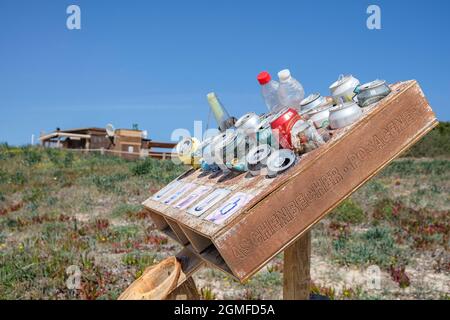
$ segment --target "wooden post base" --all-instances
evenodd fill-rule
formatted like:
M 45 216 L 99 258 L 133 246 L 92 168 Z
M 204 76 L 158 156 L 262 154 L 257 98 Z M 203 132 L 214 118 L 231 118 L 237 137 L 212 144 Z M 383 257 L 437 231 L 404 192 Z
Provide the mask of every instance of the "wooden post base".
M 283 300 L 308 300 L 310 295 L 310 284 L 311 280 L 310 273 L 311 249 L 311 233 L 308 231 L 284 251 L 283 284 Z

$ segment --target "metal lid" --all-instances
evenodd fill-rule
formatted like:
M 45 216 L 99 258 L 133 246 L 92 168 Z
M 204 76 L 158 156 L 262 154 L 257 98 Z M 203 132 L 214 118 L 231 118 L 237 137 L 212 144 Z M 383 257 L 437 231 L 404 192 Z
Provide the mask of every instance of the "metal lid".
M 333 108 L 333 105 L 329 104 L 323 104 L 325 105 L 321 105 L 318 107 L 308 111 L 307 114 L 310 116 L 314 115 L 323 111 Z
M 386 82 L 387 81 L 383 80 L 376 79 L 376 80 L 366 83 L 358 87 L 359 90 L 362 91 L 376 88 L 377 87 L 384 85 Z
M 353 78 L 353 76 L 351 75 L 340 75 L 337 81 L 336 81 L 328 88 L 330 89 L 334 89 Z
M 311 94 L 307 97 L 301 101 L 300 105 L 303 106 L 307 105 L 320 98 L 321 97 L 320 93 L 313 93 L 315 94 Z
M 266 144 L 262 144 L 254 147 L 250 149 L 246 159 L 249 164 L 265 163 L 265 159 L 267 159 L 271 153 L 272 150 L 270 146 Z
M 235 127 L 239 129 L 254 129 L 259 126 L 260 121 L 260 117 L 255 113 L 251 112 L 244 115 L 237 120 L 235 124 Z
M 269 173 L 269 177 L 273 177 L 282 172 L 283 172 L 292 166 L 295 162 L 296 157 L 293 151 L 288 149 L 283 149 L 275 151 L 271 154 L 267 161 L 267 166 Z
M 345 102 L 331 108 L 330 111 L 331 112 L 342 110 L 347 108 L 355 106 L 355 105 L 359 107 L 356 102 L 352 101 L 348 102 Z

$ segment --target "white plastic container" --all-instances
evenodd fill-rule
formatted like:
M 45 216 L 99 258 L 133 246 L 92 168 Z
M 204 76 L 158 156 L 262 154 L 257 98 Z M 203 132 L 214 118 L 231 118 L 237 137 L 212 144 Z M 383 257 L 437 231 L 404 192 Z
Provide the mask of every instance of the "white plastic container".
M 301 103 L 304 98 L 304 90 L 302 85 L 295 79 L 291 75 L 289 69 L 284 69 L 278 73 L 278 78 L 279 76 L 280 83 L 278 91 L 278 97 L 282 107 L 289 107 L 294 108 L 298 111 L 301 111 Z
M 279 111 L 282 107 L 279 100 L 278 96 L 279 82 L 272 80 L 270 74 L 264 71 L 260 73 L 257 77 L 258 82 L 261 86 L 261 92 L 269 112 L 275 112 Z

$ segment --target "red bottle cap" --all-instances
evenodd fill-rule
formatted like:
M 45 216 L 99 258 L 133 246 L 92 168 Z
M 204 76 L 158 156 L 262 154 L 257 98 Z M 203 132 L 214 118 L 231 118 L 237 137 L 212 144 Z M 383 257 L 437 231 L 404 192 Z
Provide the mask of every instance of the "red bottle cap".
M 270 74 L 268 72 L 262 71 L 257 77 L 257 79 L 260 84 L 260 85 L 264 85 L 270 82 L 271 78 Z

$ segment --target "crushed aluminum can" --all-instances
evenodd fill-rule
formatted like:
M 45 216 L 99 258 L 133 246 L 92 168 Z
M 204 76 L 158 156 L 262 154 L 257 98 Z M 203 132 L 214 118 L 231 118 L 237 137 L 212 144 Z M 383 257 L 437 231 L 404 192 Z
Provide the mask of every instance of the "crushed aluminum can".
M 357 101 L 360 107 L 366 107 L 383 99 L 388 96 L 391 92 L 391 90 L 384 80 L 378 80 L 377 80 L 358 86 L 355 90 Z
M 330 109 L 330 114 L 329 118 L 330 124 L 330 128 L 334 130 L 348 126 L 352 124 L 361 118 L 362 114 L 362 109 L 354 102 L 346 102 Z
M 220 170 L 219 166 L 218 166 L 214 163 L 210 164 L 205 160 L 203 159 L 201 162 L 201 167 L 202 171 L 207 172 L 215 172 Z
M 248 146 L 246 136 L 242 132 L 233 130 L 228 130 L 216 137 L 213 141 L 214 155 L 214 159 L 215 163 L 219 166 L 222 171 L 226 172 L 230 171 L 232 167 L 230 163 L 232 159 L 238 158 L 240 159 L 245 156 L 245 155 L 248 150 Z
M 303 113 L 307 113 L 307 112 L 316 108 L 326 103 L 326 98 L 321 96 L 320 93 L 315 93 L 310 95 L 301 102 L 301 114 Z
M 186 137 L 179 142 L 176 146 L 175 149 L 178 157 L 181 162 L 186 165 L 190 165 L 196 169 L 200 167 L 200 163 L 201 161 L 200 157 L 196 156 L 196 153 L 200 145 L 199 140 L 193 137 Z
M 212 171 L 212 172 L 220 170 L 218 169 L 220 168 L 216 165 L 214 160 L 212 147 L 213 145 L 213 141 L 215 137 L 208 137 L 203 140 L 197 150 L 194 154 L 194 157 L 197 157 L 201 159 L 200 162 L 200 166 L 202 170 L 207 172 Z
M 267 161 L 268 177 L 273 178 L 277 176 L 278 174 L 282 173 L 291 167 L 295 164 L 296 158 L 295 154 L 292 150 L 286 149 L 282 149 L 272 152 Z
M 334 82 L 329 88 L 335 103 L 338 104 L 342 99 L 346 102 L 351 102 L 356 94 L 354 92 L 355 88 L 360 84 L 359 80 L 351 75 L 340 75 L 337 81 Z
M 319 106 L 319 107 L 308 112 L 308 119 L 312 121 L 317 129 L 322 128 L 326 128 L 329 124 L 329 118 L 330 110 L 332 107 L 332 105 L 326 104 Z
M 283 110 L 278 113 L 276 118 L 271 122 L 271 127 L 274 132 L 276 132 L 274 136 L 278 139 L 278 143 L 285 149 L 292 149 L 291 136 L 291 130 L 293 126 L 297 121 L 301 119 L 300 116 L 296 110 L 292 108 L 288 108 Z
M 291 139 L 293 146 L 295 152 L 300 155 L 307 153 L 319 147 L 325 143 L 322 137 L 318 132 L 311 120 L 307 121 L 299 120 L 293 127 L 291 131 Z
M 266 166 L 267 160 L 272 152 L 271 146 L 267 144 L 262 144 L 254 147 L 250 150 L 246 157 L 247 167 L 248 171 L 254 176 L 262 174 L 266 175 L 268 173 L 263 171 Z
M 228 166 L 226 167 L 230 167 L 232 171 L 241 173 L 249 171 L 248 170 L 247 163 L 242 159 L 234 158 L 236 159 L 231 160 Z
M 255 113 L 251 112 L 244 115 L 236 121 L 235 126 L 237 129 L 246 132 L 251 131 L 249 132 L 255 131 L 259 127 L 261 122 L 260 117 Z

